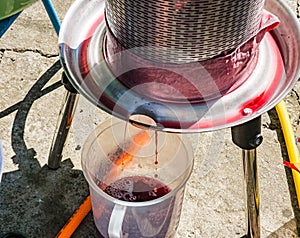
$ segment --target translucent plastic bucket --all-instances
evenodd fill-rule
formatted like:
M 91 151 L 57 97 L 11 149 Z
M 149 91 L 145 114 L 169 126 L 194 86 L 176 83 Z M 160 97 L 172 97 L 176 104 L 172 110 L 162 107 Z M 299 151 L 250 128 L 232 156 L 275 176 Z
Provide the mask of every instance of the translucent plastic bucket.
M 171 134 L 142 129 L 120 121 L 116 122 L 107 121 L 95 129 L 85 143 L 82 154 L 82 165 L 84 174 L 89 184 L 94 220 L 96 225 L 102 236 L 111 238 L 124 237 L 136 238 L 149 237 L 174 237 L 179 223 L 185 186 L 193 167 L 193 155 L 190 143 L 183 139 L 183 135 Z

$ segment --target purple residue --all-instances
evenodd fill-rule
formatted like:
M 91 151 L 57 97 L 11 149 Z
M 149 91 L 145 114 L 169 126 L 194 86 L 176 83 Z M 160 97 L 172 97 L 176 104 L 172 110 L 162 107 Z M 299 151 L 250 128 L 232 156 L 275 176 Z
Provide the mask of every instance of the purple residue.
M 213 58 L 206 60 L 193 63 L 177 64 L 169 64 L 156 62 L 145 59 L 132 53 L 130 49 L 125 49 L 117 40 L 108 29 L 105 57 L 110 68 L 119 81 L 129 88 L 140 94 L 155 100 L 174 102 L 178 103 L 188 101 L 192 103 L 206 101 L 212 98 L 219 97 L 235 89 L 248 79 L 255 67 L 258 53 L 258 47 L 265 34 L 276 27 L 279 23 L 279 19 L 268 11 L 264 10 L 261 19 L 260 28 L 256 36 L 250 38 L 236 48 L 225 52 Z

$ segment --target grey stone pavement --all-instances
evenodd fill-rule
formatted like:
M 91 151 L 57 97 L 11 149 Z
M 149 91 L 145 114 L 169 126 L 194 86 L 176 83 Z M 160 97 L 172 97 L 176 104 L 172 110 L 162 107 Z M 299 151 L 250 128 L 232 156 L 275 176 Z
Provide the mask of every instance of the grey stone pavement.
M 29 238 L 54 237 L 84 200 L 89 193 L 87 184 L 82 173 L 80 162 L 81 149 L 87 135 L 105 118 L 110 116 L 95 107 L 82 97 L 80 97 L 76 113 L 63 155 L 63 161 L 60 169 L 52 170 L 47 167 L 47 161 L 58 115 L 65 91 L 60 82 L 62 70 L 59 62 L 57 37 L 41 3 L 37 2 L 23 12 L 13 25 L 0 40 L 0 139 L 3 143 L 4 161 L 4 170 L 3 179 L 0 185 L 0 234 L 11 231 L 20 232 Z M 192 135 L 195 158 L 195 167 L 186 188 L 185 198 L 178 233 L 179 238 L 190 237 L 241 237 L 246 233 L 242 162 L 241 150 L 232 143 L 229 128 L 219 131 Z M 300 230 L 300 215 L 290 170 L 283 166 L 282 161 L 288 158 L 276 111 L 272 110 L 263 115 L 262 133 L 265 140 L 258 149 L 258 159 L 259 181 L 261 192 L 261 237 L 297 237 Z M 300 90 L 299 83 L 285 99 L 294 128 L 299 124 Z M 100 237 L 94 225 L 91 212 L 75 232 L 73 237 Z M 72 1 L 54 0 L 54 5 L 62 21 Z M 296 1 L 287 1 L 295 13 L 299 5 Z

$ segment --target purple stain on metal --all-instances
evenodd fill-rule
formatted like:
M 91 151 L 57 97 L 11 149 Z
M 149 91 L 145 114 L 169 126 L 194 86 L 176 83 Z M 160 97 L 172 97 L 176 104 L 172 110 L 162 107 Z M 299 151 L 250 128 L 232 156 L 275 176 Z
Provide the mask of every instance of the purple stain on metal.
M 175 5 L 176 11 L 179 11 L 177 12 L 181 11 L 181 10 L 184 6 L 185 5 L 189 2 L 186 1 L 178 0 L 176 4 Z

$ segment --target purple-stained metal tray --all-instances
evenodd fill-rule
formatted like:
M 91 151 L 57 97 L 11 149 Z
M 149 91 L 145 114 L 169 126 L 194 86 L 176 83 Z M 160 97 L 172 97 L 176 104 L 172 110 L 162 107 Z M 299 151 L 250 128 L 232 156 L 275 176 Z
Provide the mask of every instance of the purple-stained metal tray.
M 104 0 L 77 0 L 71 7 L 66 15 L 61 27 L 59 38 L 60 56 L 65 71 L 74 87 L 84 96 L 103 110 L 115 116 L 126 120 L 130 120 L 131 115 L 140 114 L 147 115 L 156 121 L 158 130 L 174 132 L 205 132 L 234 126 L 251 120 L 268 111 L 283 99 L 296 83 L 300 75 L 299 69 L 300 49 L 300 30 L 298 20 L 294 14 L 283 0 L 266 0 L 265 9 L 277 16 L 281 22 L 277 28 L 266 34 L 260 45 L 256 64 L 250 76 L 240 85 L 218 97 L 202 102 L 192 103 L 188 100 L 178 103 L 173 101 L 163 100 L 143 94 L 128 88 L 117 79 L 108 66 L 105 55 L 107 45 L 106 36 L 106 25 L 104 13 L 105 4 Z

